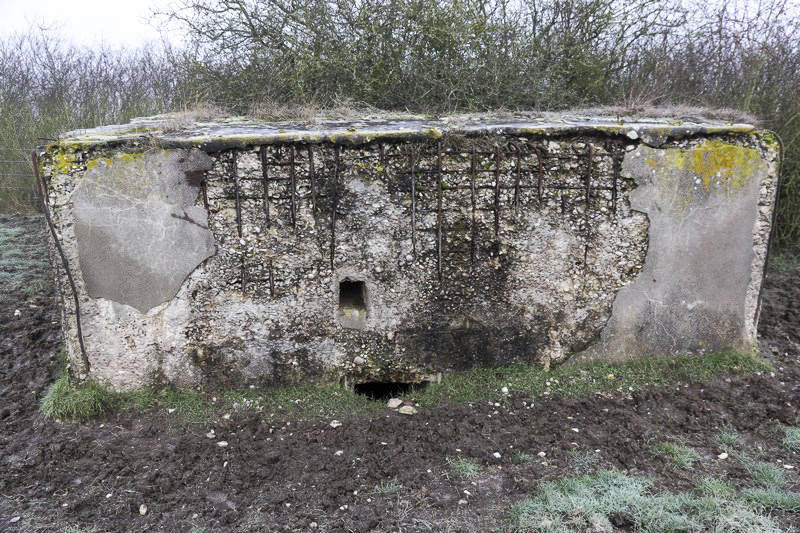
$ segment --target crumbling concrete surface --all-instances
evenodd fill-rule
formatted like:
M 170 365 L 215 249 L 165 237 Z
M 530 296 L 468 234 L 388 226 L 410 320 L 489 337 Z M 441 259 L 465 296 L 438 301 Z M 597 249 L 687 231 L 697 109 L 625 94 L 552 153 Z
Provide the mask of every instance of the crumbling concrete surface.
M 503 118 L 468 116 L 268 124 L 244 119 L 190 125 L 176 132 L 163 117 L 71 134 L 41 152 L 53 220 L 78 292 L 83 329 L 78 331 L 75 309 L 64 267 L 53 253 L 72 374 L 124 391 L 163 381 L 179 387 L 306 382 L 421 381 L 471 367 L 534 363 L 544 366 L 596 358 L 616 359 L 723 350 L 752 351 L 756 338 L 759 298 L 777 186 L 779 151 L 771 134 L 740 124 L 673 124 L 649 121 L 626 123 L 599 119 Z M 84 340 L 90 371 L 83 369 L 79 336 Z

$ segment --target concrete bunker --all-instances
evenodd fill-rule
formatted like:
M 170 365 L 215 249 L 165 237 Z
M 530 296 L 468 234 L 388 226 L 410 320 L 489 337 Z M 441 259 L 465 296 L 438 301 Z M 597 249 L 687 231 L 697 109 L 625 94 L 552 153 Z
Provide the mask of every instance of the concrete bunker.
M 39 165 L 54 228 L 51 243 L 71 373 L 124 391 L 164 380 L 179 387 L 264 383 L 341 382 L 365 388 L 438 381 L 445 372 L 523 362 L 548 366 L 570 360 L 631 358 L 728 350 L 751 352 L 755 343 L 760 290 L 772 221 L 779 162 L 778 146 L 770 134 L 747 125 L 646 120 L 622 124 L 607 118 L 502 118 L 489 116 L 373 118 L 355 121 L 325 120 L 312 124 L 262 122 L 238 118 L 189 125 L 173 132 L 168 116 L 138 119 L 130 124 L 70 133 L 39 152 Z

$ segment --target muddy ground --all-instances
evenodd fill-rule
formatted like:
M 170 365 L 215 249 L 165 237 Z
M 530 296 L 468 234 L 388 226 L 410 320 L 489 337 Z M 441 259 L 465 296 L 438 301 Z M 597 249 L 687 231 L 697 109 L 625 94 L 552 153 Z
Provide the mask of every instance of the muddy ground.
M 0 226 L 18 251 L 0 263 L 0 531 L 503 531 L 512 527 L 508 509 L 544 481 L 607 466 L 654 478 L 659 489 L 690 490 L 698 479 L 712 474 L 740 487 L 747 476 L 740 462 L 718 460 L 715 439 L 723 427 L 739 431 L 755 458 L 798 465 L 788 472 L 791 487 L 797 490 L 800 458 L 780 445 L 781 427 L 800 424 L 797 406 L 800 401 L 800 283 L 796 273 L 769 272 L 761 320 L 762 352 L 776 366 L 776 373 L 725 378 L 706 384 L 680 384 L 667 390 L 639 391 L 617 397 L 597 396 L 578 401 L 538 399 L 527 409 L 518 398 L 506 404 L 442 405 L 409 417 L 390 411 L 343 421 L 342 427 L 330 428 L 329 420 L 295 421 L 253 412 L 201 424 L 189 424 L 162 411 L 125 411 L 83 423 L 66 424 L 47 420 L 38 412 L 41 399 L 61 370 L 58 316 L 43 247 L 43 225 L 39 219 L 0 215 Z M 701 453 L 701 465 L 690 471 L 678 469 L 651 452 L 660 441 L 682 439 Z M 476 479 L 456 477 L 446 460 L 457 457 L 476 458 L 483 468 Z M 797 526 L 798 514 L 773 514 L 786 529 Z M 513 459 L 517 450 L 536 457 L 518 464 Z M 216 438 L 206 438 L 212 428 Z

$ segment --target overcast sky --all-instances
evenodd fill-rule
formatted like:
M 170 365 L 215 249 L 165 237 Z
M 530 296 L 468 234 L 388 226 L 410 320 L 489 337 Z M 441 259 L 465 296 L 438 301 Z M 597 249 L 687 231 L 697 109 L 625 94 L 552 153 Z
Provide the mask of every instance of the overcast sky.
M 168 5 L 170 0 L 0 0 L 0 35 L 27 30 L 31 24 L 39 22 L 56 27 L 66 38 L 88 46 L 104 40 L 107 44 L 133 46 L 160 38 L 156 29 L 147 24 L 146 17 L 153 5 Z

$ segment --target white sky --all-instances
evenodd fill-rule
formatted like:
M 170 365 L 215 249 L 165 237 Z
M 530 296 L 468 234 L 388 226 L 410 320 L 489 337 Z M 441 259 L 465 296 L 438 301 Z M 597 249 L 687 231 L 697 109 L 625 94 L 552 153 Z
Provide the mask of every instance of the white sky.
M 42 23 L 53 28 L 65 38 L 79 44 L 92 45 L 102 41 L 110 45 L 134 46 L 154 40 L 161 40 L 158 31 L 147 23 L 146 18 L 152 5 L 168 5 L 170 0 L 0 0 L 0 37 L 15 32 L 24 32 L 34 23 Z

